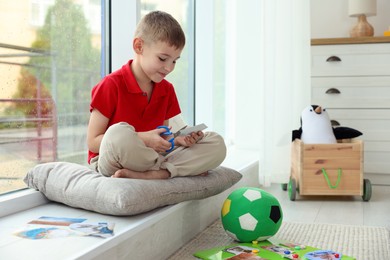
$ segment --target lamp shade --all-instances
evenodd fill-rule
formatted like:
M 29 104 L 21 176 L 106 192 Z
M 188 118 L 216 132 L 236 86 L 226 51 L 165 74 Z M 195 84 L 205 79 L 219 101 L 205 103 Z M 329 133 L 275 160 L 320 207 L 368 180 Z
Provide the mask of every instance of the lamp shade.
M 376 15 L 377 7 L 376 0 L 349 0 L 349 16 L 353 17 L 357 17 L 361 15 L 372 16 Z

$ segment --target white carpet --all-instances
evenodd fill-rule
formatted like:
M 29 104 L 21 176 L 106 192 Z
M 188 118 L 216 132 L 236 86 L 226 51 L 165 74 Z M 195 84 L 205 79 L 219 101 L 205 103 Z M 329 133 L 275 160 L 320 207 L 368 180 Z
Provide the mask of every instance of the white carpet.
M 275 236 L 278 239 L 306 245 L 323 249 L 327 249 L 336 251 L 346 255 L 354 257 L 358 260 L 390 260 L 390 231 L 383 227 L 356 226 L 325 224 L 314 224 L 292 223 L 284 222 L 279 231 Z M 216 221 L 173 255 L 169 260 L 177 260 L 196 259 L 192 254 L 198 251 L 216 247 L 228 245 L 234 242 L 225 232 L 220 221 Z

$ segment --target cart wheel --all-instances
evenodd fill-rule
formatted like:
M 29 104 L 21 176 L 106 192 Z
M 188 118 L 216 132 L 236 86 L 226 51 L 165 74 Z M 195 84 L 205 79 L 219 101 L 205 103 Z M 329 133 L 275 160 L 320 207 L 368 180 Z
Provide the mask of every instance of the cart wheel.
M 291 201 L 295 201 L 296 197 L 296 183 L 295 179 L 291 178 L 288 184 L 288 191 L 289 197 Z
M 281 186 L 282 190 L 284 191 L 288 190 L 287 189 L 288 184 L 286 183 L 282 183 Z
M 372 192 L 372 188 L 371 183 L 369 179 L 364 179 L 363 182 L 363 195 L 362 197 L 363 201 L 369 201 L 371 198 Z

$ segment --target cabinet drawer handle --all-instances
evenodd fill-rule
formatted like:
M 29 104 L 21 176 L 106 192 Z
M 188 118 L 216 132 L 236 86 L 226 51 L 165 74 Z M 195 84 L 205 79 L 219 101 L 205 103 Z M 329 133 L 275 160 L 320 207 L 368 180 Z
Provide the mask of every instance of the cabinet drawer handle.
M 331 56 L 325 61 L 330 62 L 340 62 L 341 60 L 339 57 L 335 56 Z
M 336 120 L 331 120 L 331 125 L 334 126 L 340 126 L 340 123 Z
M 327 92 L 324 93 L 329 94 L 340 94 L 341 92 L 336 88 L 331 88 L 325 91 Z

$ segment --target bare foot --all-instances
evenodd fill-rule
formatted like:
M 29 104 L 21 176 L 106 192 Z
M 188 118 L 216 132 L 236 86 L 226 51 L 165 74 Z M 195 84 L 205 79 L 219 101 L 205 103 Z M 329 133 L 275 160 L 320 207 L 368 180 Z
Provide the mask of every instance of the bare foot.
M 160 169 L 162 170 L 150 171 L 140 172 L 134 171 L 127 169 L 121 169 L 116 171 L 112 177 L 115 178 L 122 178 L 141 179 L 167 179 L 170 177 L 170 173 L 166 170 Z

